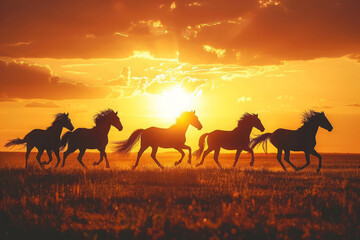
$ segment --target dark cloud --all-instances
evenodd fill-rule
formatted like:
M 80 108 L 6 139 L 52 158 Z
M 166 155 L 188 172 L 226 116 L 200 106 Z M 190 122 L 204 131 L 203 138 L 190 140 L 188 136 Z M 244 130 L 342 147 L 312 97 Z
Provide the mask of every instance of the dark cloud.
M 0 61 L 0 98 L 10 100 L 18 98 L 25 99 L 30 99 L 34 98 L 41 99 L 50 99 L 54 100 L 63 99 L 78 99 L 101 98 L 105 97 L 111 91 L 105 87 L 94 87 L 76 82 L 63 81 L 60 77 L 54 75 L 50 68 L 46 66 L 14 61 L 10 62 Z
M 36 108 L 57 108 L 61 107 L 57 104 L 53 102 L 32 102 L 25 104 L 25 107 Z
M 113 0 L 95 1 L 75 1 L 66 0 L 58 1 L 36 0 L 32 1 L 24 0 L 3 0 L 0 7 L 0 55 L 14 57 L 92 58 L 121 58 L 130 56 L 135 51 L 149 51 L 153 56 L 175 58 L 179 55 L 181 61 L 196 63 L 233 63 L 257 65 L 279 63 L 284 60 L 304 60 L 322 57 L 336 57 L 350 55 L 357 59 L 360 49 L 360 0 L 280 0 L 276 1 L 240 0 L 219 1 L 211 0 L 199 1 L 199 4 L 193 4 L 194 1 L 176 1 L 176 7 L 171 9 L 172 0 L 157 0 L 153 1 L 141 0 L 117 1 Z

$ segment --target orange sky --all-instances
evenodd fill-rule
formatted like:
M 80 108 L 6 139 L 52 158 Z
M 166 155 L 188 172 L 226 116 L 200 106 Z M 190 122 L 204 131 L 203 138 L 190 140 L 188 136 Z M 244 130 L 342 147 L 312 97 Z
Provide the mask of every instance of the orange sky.
M 68 112 L 75 127 L 89 127 L 93 125 L 92 116 L 99 111 L 109 107 L 117 110 L 124 127 L 122 133 L 113 128 L 110 132 L 110 142 L 125 139 L 136 129 L 153 126 L 166 127 L 174 123 L 176 115 L 183 110 L 195 110 L 204 127 L 200 132 L 191 126 L 187 134 L 188 144 L 195 150 L 200 134 L 217 129 L 231 130 L 244 112 L 258 113 L 268 133 L 280 128 L 296 129 L 301 126 L 301 113 L 306 110 L 324 111 L 334 128 L 332 133 L 322 130 L 318 132 L 316 149 L 321 152 L 360 152 L 357 139 L 360 135 L 360 30 L 360 2 L 356 0 L 350 1 L 325 0 L 213 1 L 50 1 L 43 0 L 27 1 L 9 1 L 0 3 L 0 151 L 4 151 L 3 146 L 8 138 L 22 137 L 33 128 L 47 128 L 57 112 Z

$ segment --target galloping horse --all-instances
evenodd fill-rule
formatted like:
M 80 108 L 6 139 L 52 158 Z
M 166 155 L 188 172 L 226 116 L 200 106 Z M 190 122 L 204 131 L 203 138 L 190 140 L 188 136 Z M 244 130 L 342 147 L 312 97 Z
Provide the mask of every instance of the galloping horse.
M 218 160 L 220 148 L 223 148 L 229 150 L 237 150 L 236 152 L 235 161 L 233 165 L 233 169 L 235 167 L 240 155 L 241 151 L 244 150 L 250 152 L 252 156 L 250 166 L 253 166 L 254 160 L 254 154 L 251 148 L 248 146 L 250 141 L 249 137 L 253 127 L 254 127 L 263 132 L 265 128 L 263 126 L 257 114 L 253 114 L 245 113 L 238 122 L 238 126 L 232 131 L 228 131 L 216 130 L 210 133 L 206 133 L 201 136 L 199 140 L 199 149 L 194 152 L 194 156 L 199 158 L 204 150 L 205 139 L 207 136 L 208 149 L 204 153 L 201 162 L 196 165 L 197 167 L 203 164 L 205 158 L 208 154 L 214 150 L 214 159 L 219 168 L 222 168 Z
M 136 162 L 132 169 L 134 170 L 138 165 L 140 157 L 147 148 L 151 146 L 152 150 L 151 157 L 162 170 L 164 167 L 160 164 L 156 158 L 156 154 L 159 147 L 166 148 L 173 148 L 181 153 L 181 158 L 179 161 L 175 162 L 175 166 L 181 163 L 185 155 L 184 151 L 182 149 L 189 149 L 189 156 L 188 163 L 191 164 L 191 148 L 185 144 L 186 139 L 185 134 L 190 123 L 199 130 L 203 128 L 195 113 L 195 111 L 191 112 L 184 112 L 177 118 L 176 123 L 169 128 L 166 129 L 162 128 L 152 127 L 145 129 L 139 129 L 133 132 L 129 139 L 118 143 L 117 150 L 116 152 L 120 154 L 129 154 L 132 148 L 141 137 L 141 145 L 140 149 L 138 153 Z
M 19 138 L 11 140 L 4 146 L 8 147 L 16 145 L 26 144 L 27 149 L 25 157 L 26 160 L 25 164 L 25 168 L 27 168 L 27 164 L 30 152 L 34 147 L 38 149 L 38 153 L 36 158 L 41 167 L 44 168 L 40 160 L 44 150 L 46 150 L 49 158 L 48 162 L 44 162 L 43 164 L 49 164 L 52 160 L 52 150 L 55 154 L 59 165 L 60 159 L 59 153 L 60 143 L 60 137 L 63 127 L 69 129 L 70 131 L 74 129 L 68 114 L 60 113 L 55 116 L 55 120 L 53 121 L 52 125 L 45 130 L 35 129 L 30 132 L 22 139 Z
M 106 163 L 106 168 L 110 168 L 110 167 L 105 150 L 108 143 L 108 133 L 110 129 L 111 125 L 115 127 L 120 131 L 124 128 L 123 127 L 117 114 L 111 109 L 102 111 L 94 116 L 94 121 L 96 126 L 90 129 L 84 128 L 78 128 L 73 132 L 69 132 L 65 133 L 61 140 L 61 147 L 65 147 L 68 142 L 68 149 L 64 152 L 63 159 L 62 167 L 64 167 L 67 156 L 79 148 L 80 151 L 77 159 L 82 166 L 86 168 L 82 161 L 82 158 L 87 148 L 88 149 L 98 149 L 100 152 L 100 159 L 98 162 L 94 162 L 93 165 L 99 165 L 103 161 L 103 157 L 105 157 Z
M 319 160 L 319 165 L 316 172 L 319 172 L 321 168 L 321 155 L 315 151 L 316 139 L 315 139 L 318 127 L 322 127 L 330 132 L 333 128 L 323 112 L 319 113 L 312 110 L 304 113 L 302 123 L 303 121 L 303 126 L 296 130 L 278 129 L 272 133 L 266 133 L 256 138 L 251 141 L 250 146 L 253 149 L 257 145 L 262 142 L 265 153 L 267 150 L 267 139 L 278 149 L 277 159 L 284 170 L 287 171 L 281 160 L 282 152 L 283 150 L 285 153 L 285 161 L 290 164 L 290 166 L 294 168 L 295 171 L 302 170 L 310 164 L 310 154 L 316 156 Z M 290 151 L 304 151 L 306 160 L 306 164 L 301 167 L 297 167 L 292 164 L 289 159 Z

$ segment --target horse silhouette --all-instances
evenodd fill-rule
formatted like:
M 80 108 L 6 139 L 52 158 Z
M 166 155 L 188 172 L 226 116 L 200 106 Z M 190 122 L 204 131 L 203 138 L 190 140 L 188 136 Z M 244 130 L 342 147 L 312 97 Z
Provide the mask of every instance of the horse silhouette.
M 272 133 L 266 133 L 260 136 L 255 138 L 251 141 L 250 146 L 253 149 L 257 145 L 263 141 L 263 147 L 265 152 L 267 152 L 267 139 L 278 149 L 277 159 L 284 170 L 287 171 L 281 160 L 282 155 L 282 151 L 284 151 L 285 155 L 284 159 L 295 171 L 302 170 L 310 164 L 310 154 L 311 154 L 317 157 L 319 161 L 319 165 L 316 172 L 320 172 L 321 166 L 321 156 L 314 148 L 316 144 L 316 139 L 315 139 L 319 126 L 331 132 L 333 128 L 323 112 L 319 113 L 312 110 L 304 113 L 302 122 L 303 126 L 296 130 L 278 129 Z M 297 167 L 292 164 L 289 159 L 290 155 L 290 151 L 304 151 L 306 160 L 306 164 L 301 167 Z
M 116 152 L 120 154 L 129 154 L 131 150 L 138 140 L 141 138 L 141 145 L 140 149 L 138 153 L 136 162 L 132 169 L 134 170 L 138 165 L 140 157 L 147 148 L 151 146 L 152 150 L 151 157 L 162 170 L 164 167 L 160 164 L 156 158 L 156 154 L 159 147 L 164 148 L 173 148 L 180 152 L 181 156 L 180 160 L 175 162 L 175 166 L 181 163 L 185 155 L 184 151 L 182 149 L 189 149 L 189 156 L 188 163 L 191 164 L 191 148 L 185 144 L 186 141 L 185 134 L 190 124 L 199 130 L 203 128 L 194 111 L 191 112 L 184 112 L 177 118 L 176 123 L 169 128 L 162 128 L 152 127 L 145 129 L 139 129 L 133 132 L 129 139 L 124 141 L 119 142 L 117 148 Z
M 43 164 L 49 164 L 52 160 L 52 151 L 54 152 L 57 159 L 59 165 L 60 159 L 59 153 L 60 143 L 60 137 L 63 127 L 69 129 L 70 131 L 74 129 L 68 114 L 63 113 L 59 113 L 55 115 L 55 119 L 50 127 L 45 130 L 39 129 L 35 129 L 30 132 L 22 139 L 19 138 L 8 141 L 8 143 L 4 147 L 8 147 L 16 145 L 26 144 L 27 149 L 25 157 L 26 161 L 25 164 L 25 168 L 27 168 L 28 159 L 31 151 L 34 147 L 38 149 L 38 153 L 36 158 L 41 167 L 43 168 Z M 44 150 L 46 150 L 49 158 L 48 162 L 41 163 L 40 160 Z
M 243 150 L 250 152 L 252 156 L 250 166 L 253 166 L 254 160 L 254 155 L 253 151 L 249 146 L 250 141 L 249 137 L 253 127 L 254 127 L 263 132 L 265 128 L 263 126 L 257 114 L 253 114 L 245 113 L 238 122 L 238 126 L 232 131 L 228 131 L 216 130 L 210 133 L 206 133 L 201 136 L 199 140 L 199 149 L 194 152 L 194 156 L 198 157 L 199 159 L 204 150 L 204 146 L 206 137 L 207 137 L 208 149 L 204 153 L 202 158 L 200 162 L 196 165 L 197 167 L 203 164 L 205 158 L 210 152 L 214 151 L 214 159 L 219 168 L 222 168 L 218 160 L 220 149 L 223 148 L 229 150 L 237 150 L 234 163 L 233 168 L 235 167 L 239 158 L 240 154 Z
M 64 152 L 63 157 L 62 167 L 64 167 L 67 156 L 78 149 L 80 150 L 79 154 L 77 159 L 82 166 L 86 168 L 82 161 L 83 156 L 87 148 L 88 149 L 98 149 L 100 153 L 100 159 L 98 162 L 94 162 L 93 165 L 98 165 L 102 162 L 104 157 L 106 161 L 106 168 L 110 168 L 110 167 L 105 150 L 108 143 L 108 133 L 110 129 L 111 125 L 115 127 L 120 131 L 124 128 L 123 127 L 118 116 L 116 111 L 115 113 L 112 109 L 108 109 L 99 113 L 94 116 L 95 127 L 90 129 L 84 128 L 78 128 L 72 132 L 68 132 L 64 134 L 61 140 L 61 147 L 65 147 L 68 143 L 68 149 Z

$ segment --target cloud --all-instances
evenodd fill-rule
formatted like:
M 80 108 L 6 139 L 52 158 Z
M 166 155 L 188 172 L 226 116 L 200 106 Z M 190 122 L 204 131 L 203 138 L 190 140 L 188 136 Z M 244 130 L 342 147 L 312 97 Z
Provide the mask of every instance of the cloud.
M 53 102 L 30 102 L 25 105 L 25 107 L 36 108 L 58 108 L 61 107 L 57 104 Z
M 335 0 L 291 0 L 261 1 L 255 0 L 239 1 L 235 0 L 221 1 L 204 0 L 198 3 L 189 1 L 184 2 L 161 0 L 148 1 L 140 0 L 135 2 L 131 0 L 119 1 L 114 0 L 102 1 L 83 1 L 57 0 L 53 1 L 41 0 L 34 2 L 26 0 L 13 1 L 7 0 L 2 3 L 0 27 L 0 56 L 19 57 L 84 58 L 123 58 L 132 56 L 134 51 L 148 52 L 154 57 L 178 59 L 183 62 L 196 63 L 228 63 L 253 65 L 278 64 L 285 60 L 305 60 L 326 57 L 339 57 L 347 55 L 357 59 L 360 52 L 360 2 L 356 0 L 339 1 Z
M 165 90 L 171 89 L 172 88 L 178 85 L 178 83 L 174 81 L 161 81 L 155 80 L 151 82 L 151 83 L 144 87 L 145 92 L 151 94 L 160 94 Z
M 110 93 L 110 89 L 103 87 L 93 87 L 78 82 L 70 81 L 66 81 L 55 75 L 49 67 L 43 65 L 26 63 L 27 62 L 16 62 L 18 61 L 6 62 L 0 60 L 0 98 L 10 100 L 18 98 L 23 99 L 33 99 L 31 98 L 56 100 L 63 99 L 79 99 L 102 98 L 106 96 Z
M 252 98 L 250 97 L 243 96 L 239 98 L 238 97 L 237 103 L 244 102 L 242 103 L 247 102 L 248 102 L 252 100 Z
M 325 109 L 331 109 L 335 107 L 333 106 L 326 105 L 322 106 L 314 106 L 311 108 L 316 109 L 320 109 L 318 110 Z
M 130 67 L 124 67 L 123 66 L 122 71 L 119 77 L 115 79 L 107 81 L 105 84 L 105 85 L 114 86 L 125 86 L 129 85 L 130 81 L 131 81 L 130 74 Z
M 346 106 L 351 107 L 360 107 L 360 104 L 355 103 L 353 104 L 349 104 Z

